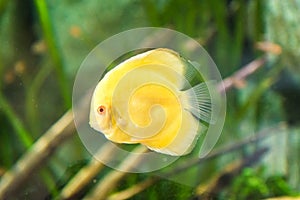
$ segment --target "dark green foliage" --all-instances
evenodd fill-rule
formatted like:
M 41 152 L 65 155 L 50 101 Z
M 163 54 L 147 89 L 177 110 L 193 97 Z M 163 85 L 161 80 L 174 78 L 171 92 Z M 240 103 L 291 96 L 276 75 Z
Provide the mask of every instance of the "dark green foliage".
M 296 190 L 292 189 L 287 183 L 285 178 L 281 176 L 277 175 L 270 176 L 266 178 L 262 176 L 264 175 L 262 170 L 256 171 L 258 170 L 248 168 L 244 170 L 240 176 L 236 178 L 233 183 L 226 192 L 222 194 L 228 198 L 233 200 L 248 199 L 260 199 L 273 197 L 280 196 L 290 196 L 297 195 Z
M 206 46 L 209 52 L 214 52 L 212 56 L 218 67 L 222 65 L 221 70 L 222 74 L 226 76 L 232 73 L 239 65 L 243 60 L 243 51 L 251 52 L 253 46 L 249 46 L 249 42 L 252 42 L 261 38 L 262 24 L 261 17 L 262 13 L 261 6 L 261 1 L 253 1 L 245 2 L 236 0 L 226 1 L 219 1 L 215 0 L 211 1 L 189 1 L 185 2 L 180 0 L 172 1 L 163 1 L 147 0 L 143 5 L 149 20 L 153 26 L 163 26 L 173 28 L 197 39 L 201 43 Z
M 150 200 L 163 199 L 170 199 L 183 200 L 191 198 L 193 194 L 193 191 L 191 187 L 179 184 L 178 183 L 166 180 L 161 180 L 163 181 L 160 181 L 152 187 L 148 189 L 143 193 L 137 195 L 133 198 L 131 199 L 138 200 L 142 200 L 146 198 Z

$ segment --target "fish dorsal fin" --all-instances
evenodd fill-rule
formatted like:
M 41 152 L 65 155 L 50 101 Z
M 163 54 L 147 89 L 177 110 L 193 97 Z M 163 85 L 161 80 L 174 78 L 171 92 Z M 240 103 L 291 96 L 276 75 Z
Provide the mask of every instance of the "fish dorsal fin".
M 213 107 L 211 96 L 209 92 L 208 85 L 215 83 L 213 82 L 215 81 L 210 81 L 208 82 L 204 82 L 197 85 L 189 89 L 182 92 L 183 101 L 184 109 L 188 110 L 193 115 L 197 118 L 204 121 L 208 123 L 214 123 L 214 120 L 211 119 L 212 105 Z
M 185 90 L 191 87 L 191 85 L 193 86 L 198 83 L 200 82 L 204 82 L 204 80 L 202 76 L 197 68 L 199 69 L 199 65 L 197 62 L 193 62 L 188 60 L 186 60 L 182 58 L 182 59 L 185 64 L 184 75 L 185 81 L 181 88 L 181 90 Z
M 132 57 L 120 64 L 126 64 L 126 65 L 130 64 L 131 68 L 134 68 L 142 66 L 146 64 L 157 64 L 169 66 L 179 73 L 183 75 L 185 67 L 184 64 L 181 58 L 178 53 L 170 49 L 164 48 L 158 48 L 156 49 L 150 50 Z
M 141 68 L 149 70 L 159 76 L 163 77 L 178 88 L 183 84 L 183 79 L 185 71 L 185 65 L 178 53 L 170 49 L 161 48 L 150 50 L 145 52 L 134 56 L 128 59 L 121 63 L 109 72 L 108 71 L 108 75 L 114 73 L 114 77 L 122 77 L 131 71 Z

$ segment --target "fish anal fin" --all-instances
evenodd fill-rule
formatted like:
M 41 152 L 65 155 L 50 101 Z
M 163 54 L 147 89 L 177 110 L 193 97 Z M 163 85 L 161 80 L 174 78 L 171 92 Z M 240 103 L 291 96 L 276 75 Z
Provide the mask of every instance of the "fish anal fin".
M 174 156 L 182 156 L 190 153 L 194 148 L 196 144 L 201 133 L 202 133 L 207 130 L 206 126 L 198 122 L 198 120 L 191 115 L 189 111 L 184 111 L 183 114 L 183 118 L 182 125 L 175 138 L 170 144 L 163 148 L 158 148 L 147 146 L 150 149 L 157 152 Z

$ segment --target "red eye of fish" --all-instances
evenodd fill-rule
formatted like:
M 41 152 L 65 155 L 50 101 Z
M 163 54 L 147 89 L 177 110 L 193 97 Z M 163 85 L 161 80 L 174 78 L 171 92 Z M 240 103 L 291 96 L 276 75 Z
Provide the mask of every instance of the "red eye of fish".
M 102 105 L 98 107 L 97 112 L 101 115 L 105 114 L 106 108 L 105 110 L 105 106 Z

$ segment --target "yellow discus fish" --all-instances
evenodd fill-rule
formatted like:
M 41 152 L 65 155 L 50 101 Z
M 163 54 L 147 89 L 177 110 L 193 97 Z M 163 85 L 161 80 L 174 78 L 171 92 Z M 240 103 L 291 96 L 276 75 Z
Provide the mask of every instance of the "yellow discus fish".
M 210 118 L 210 97 L 205 83 L 200 84 L 186 90 L 182 90 L 186 87 L 187 82 L 185 78 L 187 73 L 187 67 L 182 58 L 175 52 L 169 49 L 158 48 L 136 55 L 121 63 L 113 69 L 108 72 L 98 84 L 95 89 L 92 98 L 90 110 L 90 126 L 104 134 L 106 138 L 114 142 L 131 144 L 138 143 L 142 144 L 154 151 L 175 156 L 180 156 L 189 153 L 193 148 L 198 138 L 200 130 L 199 119 L 209 122 Z

